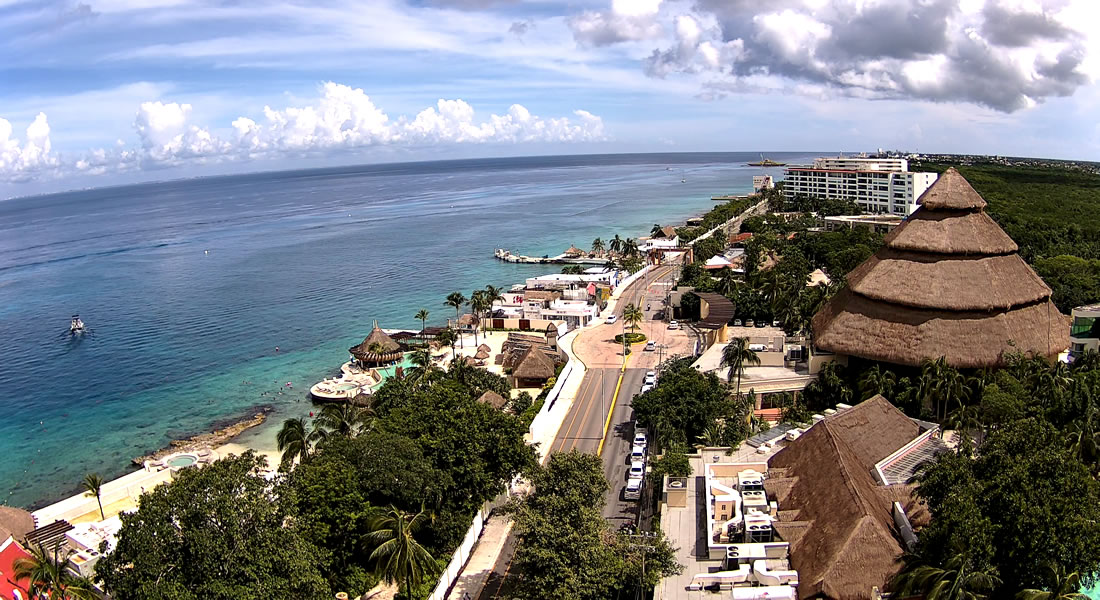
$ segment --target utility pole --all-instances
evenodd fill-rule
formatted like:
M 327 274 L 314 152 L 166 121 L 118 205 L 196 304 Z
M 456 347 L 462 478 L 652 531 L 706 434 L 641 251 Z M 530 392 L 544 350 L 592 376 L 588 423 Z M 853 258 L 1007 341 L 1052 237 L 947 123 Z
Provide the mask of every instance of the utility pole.
M 641 550 L 641 567 L 637 592 L 635 596 L 637 600 L 644 598 L 645 578 L 645 560 L 648 553 L 656 551 L 656 547 L 653 543 L 657 536 L 656 532 L 644 532 L 639 530 L 635 533 L 627 536 L 629 540 L 628 544 L 628 548 L 632 550 Z

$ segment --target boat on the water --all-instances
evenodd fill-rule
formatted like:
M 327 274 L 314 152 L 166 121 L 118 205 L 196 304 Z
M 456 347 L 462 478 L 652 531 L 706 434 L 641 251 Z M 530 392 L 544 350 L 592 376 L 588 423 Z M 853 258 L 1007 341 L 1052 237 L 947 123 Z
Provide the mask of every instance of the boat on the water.
M 316 403 L 348 402 L 354 400 L 357 396 L 370 394 L 373 387 L 379 384 L 383 379 L 376 369 L 362 369 L 352 361 L 350 361 L 341 366 L 342 377 L 326 379 L 310 387 L 309 398 Z
M 85 325 L 83 321 L 79 318 L 79 315 L 73 315 L 71 318 L 70 329 L 70 333 L 74 334 L 79 333 L 83 333 L 85 330 Z
M 766 159 L 762 156 L 760 156 L 760 160 L 754 163 L 749 163 L 749 166 L 787 166 L 787 163 L 778 163 L 770 159 Z

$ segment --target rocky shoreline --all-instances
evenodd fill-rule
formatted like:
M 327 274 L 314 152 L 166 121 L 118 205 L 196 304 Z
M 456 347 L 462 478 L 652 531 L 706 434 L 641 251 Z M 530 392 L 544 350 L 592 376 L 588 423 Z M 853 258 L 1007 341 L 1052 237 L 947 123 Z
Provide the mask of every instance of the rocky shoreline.
M 168 446 L 151 454 L 131 459 L 134 464 L 141 466 L 148 460 L 158 460 L 168 455 L 180 452 L 190 452 L 205 449 L 213 449 L 230 441 L 245 431 L 262 424 L 273 410 L 272 406 L 261 406 L 258 412 L 242 419 L 234 421 L 224 427 L 216 428 L 212 432 L 199 434 L 186 439 L 172 441 Z

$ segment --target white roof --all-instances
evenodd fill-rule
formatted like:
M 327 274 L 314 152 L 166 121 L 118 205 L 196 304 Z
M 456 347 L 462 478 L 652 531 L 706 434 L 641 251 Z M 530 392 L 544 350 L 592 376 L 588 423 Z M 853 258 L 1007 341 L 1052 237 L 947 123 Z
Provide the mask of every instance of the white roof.
M 733 264 L 727 259 L 721 255 L 716 255 L 706 261 L 705 266 L 710 267 L 730 266 Z

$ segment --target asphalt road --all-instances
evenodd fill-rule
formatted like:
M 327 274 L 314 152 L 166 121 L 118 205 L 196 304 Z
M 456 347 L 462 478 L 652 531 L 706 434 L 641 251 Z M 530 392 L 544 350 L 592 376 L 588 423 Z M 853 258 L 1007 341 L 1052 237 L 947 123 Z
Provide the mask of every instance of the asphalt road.
M 619 396 L 613 411 L 602 455 L 605 475 L 610 484 L 603 515 L 614 527 L 635 522 L 639 502 L 622 500 L 622 493 L 627 480 L 630 453 L 634 432 L 631 400 L 640 390 L 647 368 L 629 368 L 624 372 Z M 551 452 L 568 452 L 574 449 L 595 454 L 603 437 L 603 430 L 619 378 L 620 368 L 588 368 L 577 395 L 551 447 Z M 653 319 L 660 310 L 667 287 L 663 284 L 674 279 L 680 269 L 677 264 L 657 268 L 646 278 L 631 285 L 620 298 L 615 313 L 621 317 L 623 308 L 630 302 L 644 309 L 647 300 L 652 310 L 645 311 L 647 319 Z M 484 588 L 476 600 L 506 599 L 511 596 L 515 581 L 509 576 L 516 545 L 516 536 L 510 535 Z M 651 363 L 653 356 L 646 356 Z

